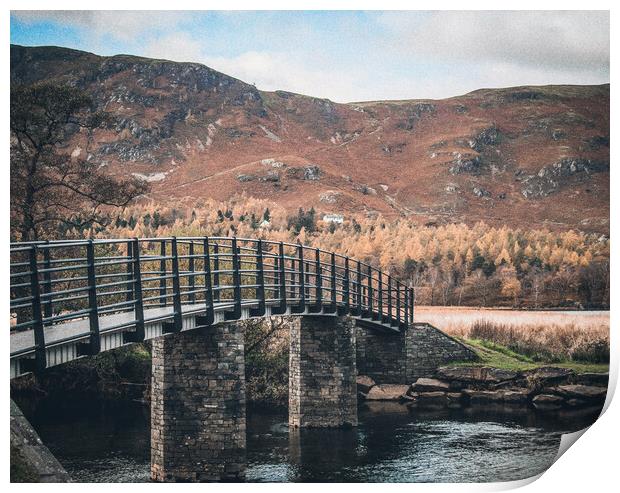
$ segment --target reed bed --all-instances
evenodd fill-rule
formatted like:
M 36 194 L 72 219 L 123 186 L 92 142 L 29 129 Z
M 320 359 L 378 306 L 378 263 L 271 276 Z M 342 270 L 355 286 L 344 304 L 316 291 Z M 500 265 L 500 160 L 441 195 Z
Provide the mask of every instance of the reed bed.
M 571 361 L 593 363 L 608 363 L 610 339 L 609 334 L 609 312 L 522 312 L 511 310 L 482 310 L 426 307 L 418 311 L 416 320 L 429 322 L 451 335 L 464 339 L 488 341 L 502 346 L 539 362 L 556 363 Z

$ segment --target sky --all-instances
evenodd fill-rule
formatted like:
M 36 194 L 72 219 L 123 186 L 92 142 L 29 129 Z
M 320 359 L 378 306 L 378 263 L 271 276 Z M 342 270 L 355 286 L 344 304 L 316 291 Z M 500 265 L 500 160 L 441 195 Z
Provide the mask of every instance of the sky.
M 599 84 L 609 82 L 610 32 L 609 11 L 200 11 L 11 11 L 11 43 L 30 46 L 53 45 L 74 48 L 102 55 L 129 54 L 180 61 L 198 62 L 266 90 L 285 90 L 343 102 L 394 99 L 446 98 L 482 88 L 553 84 Z

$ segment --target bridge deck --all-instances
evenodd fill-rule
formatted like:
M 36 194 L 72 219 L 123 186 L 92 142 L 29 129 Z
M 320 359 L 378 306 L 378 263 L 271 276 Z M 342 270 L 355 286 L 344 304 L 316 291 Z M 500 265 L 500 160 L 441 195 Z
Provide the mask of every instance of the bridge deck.
M 76 359 L 81 356 L 76 344 L 88 342 L 90 334 L 90 325 L 88 316 L 80 319 L 45 327 L 45 343 L 47 355 L 47 366 L 53 366 Z M 133 331 L 135 324 L 135 316 L 133 312 L 124 312 L 99 317 L 99 330 L 102 341 L 101 352 L 125 345 L 123 333 Z M 19 366 L 21 359 L 31 357 L 35 350 L 34 330 L 12 332 L 10 336 L 11 370 L 12 377 L 25 373 Z M 174 310 L 172 306 L 148 308 L 144 310 L 145 332 L 145 340 L 165 335 L 162 323 L 174 319 Z M 182 305 L 183 323 L 183 330 L 190 330 L 197 327 L 195 316 L 206 313 L 206 305 L 202 303 Z M 233 299 L 214 304 L 215 324 L 225 322 L 225 313 L 230 311 L 234 305 Z M 361 324 L 371 324 L 377 330 L 399 330 L 387 322 L 360 316 L 352 316 Z M 243 300 L 241 320 L 251 318 L 250 309 L 258 307 L 258 300 Z M 278 304 L 277 302 L 266 302 L 266 316 L 271 315 L 271 307 Z M 291 315 L 296 306 L 290 304 L 285 315 Z M 336 313 L 321 311 L 312 315 L 336 315 Z M 311 314 L 306 309 L 304 313 Z
M 84 318 L 50 326 L 45 328 L 45 341 L 47 346 L 61 343 L 66 341 L 89 337 L 90 333 L 89 321 L 88 316 Z M 99 317 L 100 334 L 112 330 L 118 330 L 125 324 L 132 324 L 135 320 L 134 312 L 125 312 Z M 22 353 L 34 348 L 35 343 L 33 330 L 12 333 L 10 339 L 10 348 L 11 354 Z M 170 319 L 173 315 L 173 307 L 159 307 L 144 310 L 145 323 L 152 321 Z M 201 305 L 185 305 L 182 311 L 196 311 L 205 310 L 205 304 Z
M 14 322 L 10 337 L 12 377 L 132 343 L 161 336 L 168 333 L 226 321 L 273 315 L 351 315 L 360 324 L 376 330 L 400 330 L 413 322 L 414 289 L 371 265 L 339 254 L 304 245 L 249 238 L 205 237 L 167 238 L 106 239 L 16 243 L 11 245 L 11 317 Z

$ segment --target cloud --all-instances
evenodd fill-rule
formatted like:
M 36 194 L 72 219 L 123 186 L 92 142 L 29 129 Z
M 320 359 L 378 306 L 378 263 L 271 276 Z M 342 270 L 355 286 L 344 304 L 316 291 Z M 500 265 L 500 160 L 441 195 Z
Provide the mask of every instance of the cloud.
M 288 53 L 259 51 L 249 51 L 233 57 L 207 57 L 204 62 L 216 69 L 251 83 L 255 83 L 259 87 L 266 90 L 284 89 L 294 92 L 307 93 L 311 94 L 317 91 L 322 92 L 327 78 L 332 77 L 334 93 L 338 91 L 339 82 L 337 73 L 333 73 L 328 70 L 318 68 L 307 60 L 300 59 Z
M 41 22 L 53 22 L 65 26 L 69 26 L 85 30 L 91 35 L 102 36 L 108 35 L 122 41 L 131 41 L 141 34 L 173 29 L 182 22 L 191 19 L 191 12 L 156 11 L 72 11 L 54 10 L 56 11 L 12 11 L 11 15 L 19 21 L 30 24 Z
M 201 62 L 205 59 L 204 48 L 204 39 L 200 40 L 184 32 L 180 32 L 176 34 L 159 37 L 147 43 L 138 49 L 140 55 L 152 58 L 165 59 L 180 62 Z
M 357 80 L 363 77 L 363 73 L 354 73 L 336 65 L 329 59 L 319 54 L 300 56 L 293 53 L 274 51 L 246 51 L 234 56 L 215 56 L 208 53 L 209 43 L 204 39 L 199 39 L 186 33 L 179 33 L 158 38 L 146 44 L 139 50 L 141 55 L 154 58 L 167 59 L 180 62 L 187 61 L 202 63 L 214 69 L 249 83 L 255 84 L 259 89 L 268 91 L 282 90 L 342 101 L 348 101 L 355 98 L 352 92 Z
M 610 43 L 609 32 L 609 13 L 603 11 L 446 11 L 442 12 L 383 12 L 377 16 L 377 20 L 391 35 L 390 43 L 393 49 L 403 50 L 408 54 L 437 56 L 449 60 L 510 63 L 529 67 L 550 68 L 571 71 L 604 70 L 609 71 Z

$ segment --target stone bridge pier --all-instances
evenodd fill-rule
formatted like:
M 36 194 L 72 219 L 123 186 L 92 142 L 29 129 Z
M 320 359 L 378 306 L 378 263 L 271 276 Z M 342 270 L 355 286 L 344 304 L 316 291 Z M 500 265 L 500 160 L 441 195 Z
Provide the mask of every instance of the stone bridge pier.
M 303 316 L 293 322 L 290 333 L 289 372 L 289 426 L 296 428 L 301 427 L 345 427 L 357 425 L 356 359 L 355 340 L 355 321 L 349 317 Z
M 242 480 L 245 474 L 246 460 L 246 406 L 243 327 L 238 323 L 225 323 L 153 339 L 152 358 L 151 447 L 151 476 L 153 480 L 170 482 L 203 481 L 229 481 Z

